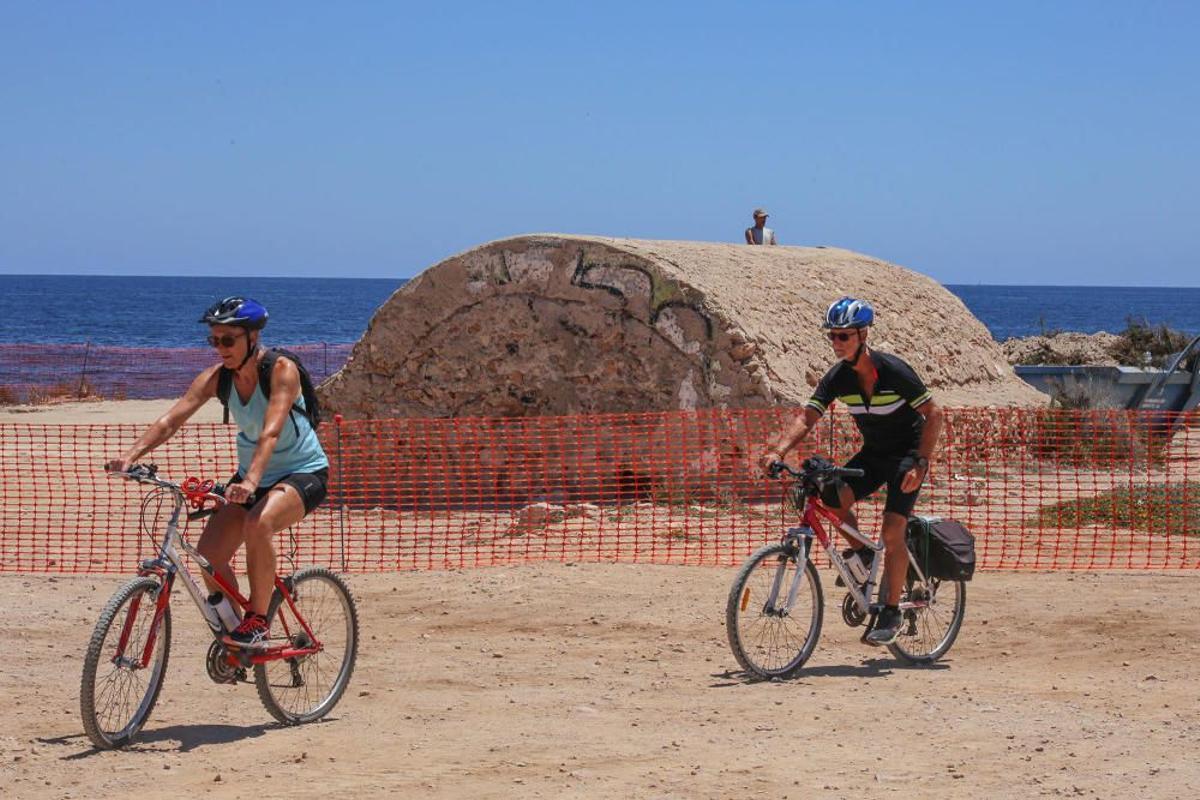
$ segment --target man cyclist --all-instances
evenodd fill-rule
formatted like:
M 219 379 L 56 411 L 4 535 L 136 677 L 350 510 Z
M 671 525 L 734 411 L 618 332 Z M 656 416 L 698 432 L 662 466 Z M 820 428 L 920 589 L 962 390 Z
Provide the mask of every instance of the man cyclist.
M 229 561 L 244 541 L 250 593 L 249 608 L 240 625 L 224 638 L 230 646 L 253 649 L 266 647 L 269 630 L 266 614 L 273 590 L 276 560 L 272 539 L 277 532 L 300 521 L 326 497 L 329 462 L 306 415 L 292 410 L 304 408 L 299 369 L 289 358 L 277 357 L 270 373 L 269 400 L 259 383 L 259 363 L 265 354 L 258 341 L 269 316 L 265 307 L 251 299 L 231 296 L 212 305 L 199 320 L 210 326 L 209 344 L 215 348 L 222 362 L 199 373 L 183 396 L 120 457 L 105 464 L 109 471 L 127 471 L 137 460 L 167 440 L 206 402 L 217 396 L 222 368 L 233 372 L 227 406 L 239 429 L 237 440 L 238 470 L 224 491 L 227 501 L 207 522 L 197 549 L 234 588 L 238 583 Z M 212 602 L 218 601 L 219 585 L 205 574 Z
M 826 490 L 822 497 L 840 519 L 858 528 L 852 505 L 887 484 L 887 494 L 882 525 L 888 581 L 885 604 L 867 641 L 878 646 L 893 643 L 899 635 L 902 620 L 898 607 L 907 572 L 906 524 L 928 470 L 929 460 L 943 425 L 943 413 L 913 369 L 902 358 L 867 347 L 869 329 L 876 317 L 870 302 L 845 296 L 828 307 L 823 324 L 838 362 L 823 376 L 801 414 L 780 435 L 774 447 L 763 456 L 763 467 L 783 459 L 785 454 L 808 435 L 826 410 L 838 399 L 847 406 L 863 438 L 862 448 L 844 466 L 865 471 L 863 477 L 846 479 L 836 487 L 836 497 Z M 856 550 L 868 566 L 875 552 L 852 539 L 846 557 Z

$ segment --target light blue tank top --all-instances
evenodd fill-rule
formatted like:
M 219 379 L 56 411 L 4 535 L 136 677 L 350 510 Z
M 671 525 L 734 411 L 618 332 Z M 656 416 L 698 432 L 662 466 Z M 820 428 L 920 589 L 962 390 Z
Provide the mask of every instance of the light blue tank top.
M 283 426 L 275 448 L 260 481 L 260 486 L 268 486 L 293 473 L 310 473 L 328 467 L 329 462 L 307 417 L 293 410 Z M 229 411 L 239 428 L 237 447 L 239 471 L 244 477 L 249 470 L 264 424 L 268 400 L 257 383 L 248 403 L 243 404 L 235 387 L 230 388 Z M 303 408 L 304 400 L 302 395 L 295 401 Z

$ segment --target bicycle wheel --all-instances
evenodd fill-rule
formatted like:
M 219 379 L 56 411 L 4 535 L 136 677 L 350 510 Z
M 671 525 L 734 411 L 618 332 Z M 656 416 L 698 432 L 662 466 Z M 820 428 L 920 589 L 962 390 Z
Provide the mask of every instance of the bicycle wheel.
M 101 613 L 87 648 L 81 682 L 80 701 L 84 731 L 98 749 L 113 749 L 127 745 L 147 721 L 161 690 L 170 650 L 171 620 L 169 605 L 164 611 L 148 663 L 140 664 L 153 624 L 160 583 L 152 578 L 144 577 L 131 580 L 116 592 Z
M 887 646 L 894 656 L 910 663 L 923 664 L 933 663 L 944 655 L 953 644 L 961 628 L 965 613 L 966 594 L 965 581 L 931 578 L 921 582 L 910 568 L 901 602 L 903 623 L 897 641 Z M 905 603 L 915 603 L 912 607 L 905 608 Z
M 308 656 L 276 660 L 254 665 L 254 675 L 259 698 L 270 714 L 281 723 L 291 725 L 314 721 L 326 715 L 337 703 L 346 689 L 355 663 L 358 638 L 357 610 L 349 589 L 338 575 L 325 568 L 306 568 L 293 575 L 291 592 L 297 608 L 323 647 L 320 652 Z M 293 646 L 307 647 L 310 640 L 277 590 L 272 599 L 268 614 L 276 634 L 283 633 L 281 621 L 286 621 Z
M 820 634 L 823 616 L 823 596 L 816 569 L 810 561 L 798 562 L 794 550 L 780 543 L 762 547 L 750 556 L 736 575 L 728 597 L 726 613 L 726 628 L 731 649 L 740 666 L 748 672 L 762 678 L 783 678 L 791 676 L 805 663 L 813 651 Z

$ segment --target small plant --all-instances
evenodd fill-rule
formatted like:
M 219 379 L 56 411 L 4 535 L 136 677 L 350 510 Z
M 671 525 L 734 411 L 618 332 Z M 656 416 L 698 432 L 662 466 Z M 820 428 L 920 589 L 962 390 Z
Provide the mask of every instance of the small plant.
M 1161 368 L 1167 365 L 1167 360 L 1169 356 L 1182 350 L 1190 342 L 1190 337 L 1185 333 L 1171 329 L 1165 324 L 1151 326 L 1146 320 L 1129 316 L 1126 320 L 1127 325 L 1109 349 L 1110 355 L 1122 365 L 1142 367 L 1150 366 Z
M 29 389 L 27 401 L 29 405 L 39 405 L 59 403 L 80 397 L 78 384 L 62 382 L 57 384 L 33 387 Z
M 1051 400 L 1050 407 L 1055 408 L 1073 410 L 1085 410 L 1097 408 L 1111 408 L 1117 405 L 1107 384 L 1094 382 L 1090 377 L 1082 380 L 1072 380 L 1066 379 L 1053 382 L 1050 393 Z
M 1200 482 L 1181 482 L 1120 488 L 1091 497 L 1068 500 L 1041 507 L 1032 521 L 1040 527 L 1078 528 L 1096 525 L 1149 531 L 1154 533 L 1196 536 L 1200 526 Z
M 1039 330 L 1038 335 L 1047 338 L 1054 338 L 1065 331 L 1061 328 L 1057 327 L 1051 328 L 1047 327 L 1046 321 L 1044 315 L 1039 316 L 1038 324 Z
M 1102 467 L 1141 461 L 1154 463 L 1162 460 L 1167 440 L 1149 427 L 1140 424 L 1137 414 L 1116 410 L 1077 410 L 1059 407 L 1039 410 L 1031 421 L 1028 437 L 1030 451 L 1036 457 L 1054 462 Z

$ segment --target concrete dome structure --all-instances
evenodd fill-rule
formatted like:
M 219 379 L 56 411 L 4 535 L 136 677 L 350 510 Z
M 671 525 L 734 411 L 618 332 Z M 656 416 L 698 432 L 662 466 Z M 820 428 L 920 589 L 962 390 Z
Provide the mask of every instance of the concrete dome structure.
M 546 234 L 521 236 L 485 244 L 436 264 L 402 287 L 378 310 L 345 366 L 321 387 L 323 403 L 350 419 L 414 416 L 511 416 L 801 404 L 834 358 L 819 325 L 828 303 L 845 293 L 870 299 L 878 313 L 870 344 L 908 360 L 945 405 L 1042 405 L 1046 398 L 1017 378 L 987 330 L 953 294 L 925 275 L 850 251 L 830 248 L 774 247 Z

